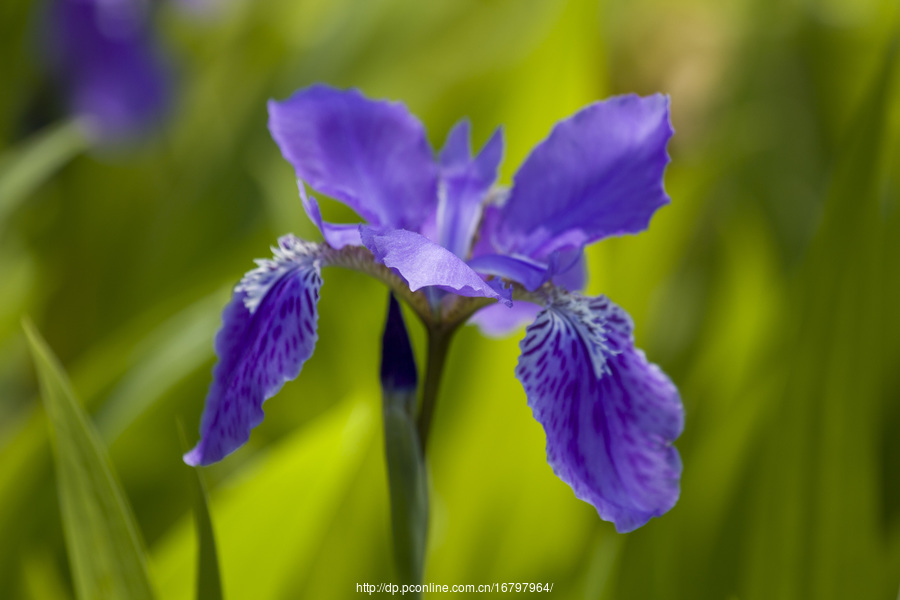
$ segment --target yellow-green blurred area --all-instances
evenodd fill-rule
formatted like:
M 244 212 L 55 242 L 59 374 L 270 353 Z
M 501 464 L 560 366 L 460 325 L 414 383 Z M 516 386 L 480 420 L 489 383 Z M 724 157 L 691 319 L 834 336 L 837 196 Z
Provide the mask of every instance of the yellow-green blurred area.
M 300 207 L 294 174 L 267 133 L 266 101 L 315 82 L 361 88 L 368 96 L 404 101 L 423 121 L 436 148 L 457 118 L 471 118 L 476 148 L 500 125 L 508 142 L 500 182 L 507 184 L 527 153 L 561 119 L 594 100 L 625 92 L 670 94 L 675 127 L 665 185 L 672 199 L 642 235 L 603 241 L 590 249 L 590 294 L 604 293 L 634 316 L 638 345 L 679 385 L 686 411 L 686 429 L 677 443 L 684 465 L 681 500 L 671 512 L 623 536 L 552 474 L 544 456 L 544 436 L 513 373 L 521 334 L 495 341 L 466 326 L 453 342 L 429 448 L 432 511 L 425 581 L 441 584 L 553 583 L 551 597 L 626 599 L 896 599 L 900 582 L 900 105 L 890 47 L 900 24 L 896 0 L 626 0 L 579 1 L 523 0 L 209 0 L 200 11 L 160 2 L 153 18 L 174 73 L 176 99 L 168 118 L 147 139 L 126 148 L 91 149 L 57 161 L 28 191 L 0 196 L 0 598 L 72 598 L 74 591 L 61 522 L 48 427 L 20 320 L 28 314 L 59 358 L 105 444 L 149 551 L 151 578 L 160 598 L 193 598 L 197 543 L 191 513 L 191 470 L 181 462 L 178 418 L 194 440 L 214 358 L 212 343 L 230 288 L 283 232 L 320 239 Z M 382 285 L 354 272 L 329 269 L 324 274 L 317 349 L 300 376 L 266 404 L 266 419 L 244 448 L 205 472 L 226 598 L 356 598 L 357 584 L 393 581 L 388 498 L 381 429 L 378 352 L 387 298 Z M 59 121 L 54 88 L 37 57 L 36 0 L 5 0 L 0 7 L 0 176 Z M 346 209 L 327 201 L 326 218 L 343 223 L 353 217 Z M 424 334 L 411 324 L 420 367 L 424 362 Z

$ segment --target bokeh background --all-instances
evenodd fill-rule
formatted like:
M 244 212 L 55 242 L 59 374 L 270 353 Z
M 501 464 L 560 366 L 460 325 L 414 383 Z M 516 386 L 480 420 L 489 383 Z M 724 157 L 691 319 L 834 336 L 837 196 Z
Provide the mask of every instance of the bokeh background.
M 457 118 L 470 117 L 477 147 L 501 124 L 508 142 L 501 180 L 507 183 L 527 153 L 557 121 L 596 99 L 627 92 L 671 94 L 675 129 L 666 184 L 672 199 L 642 235 L 605 241 L 590 249 L 590 293 L 605 293 L 634 316 L 638 343 L 680 386 L 688 419 L 678 446 L 685 464 L 681 500 L 671 512 L 631 534 L 619 535 L 553 475 L 544 458 L 544 437 L 513 374 L 520 334 L 493 341 L 467 326 L 454 341 L 431 440 L 432 517 L 425 581 L 446 584 L 518 581 L 554 583 L 552 597 L 710 599 L 897 598 L 900 580 L 900 109 L 890 48 L 899 23 L 896 0 L 607 0 L 597 1 L 507 0 L 232 0 L 154 4 L 153 22 L 171 72 L 174 98 L 166 118 L 141 139 L 109 147 L 88 144 L 68 130 L 60 90 L 42 63 L 38 0 L 7 0 L 0 12 L 0 598 L 71 598 L 74 594 L 61 523 L 47 423 L 20 320 L 28 314 L 58 356 L 106 446 L 149 551 L 151 576 L 161 598 L 193 597 L 196 543 L 191 512 L 191 470 L 183 464 L 176 421 L 181 418 L 193 441 L 213 363 L 212 340 L 231 287 L 283 232 L 319 239 L 300 207 L 293 174 L 267 133 L 265 103 L 318 80 L 405 102 L 424 122 L 436 148 Z M 320 342 L 299 378 L 266 404 L 267 418 L 240 452 L 204 471 L 227 598 L 340 598 L 356 596 L 356 583 L 393 581 L 377 368 L 386 294 L 380 284 L 353 272 L 327 270 L 320 309 Z M 325 216 L 341 222 L 353 217 L 335 203 L 325 203 Z M 423 333 L 415 323 L 412 334 L 422 365 Z

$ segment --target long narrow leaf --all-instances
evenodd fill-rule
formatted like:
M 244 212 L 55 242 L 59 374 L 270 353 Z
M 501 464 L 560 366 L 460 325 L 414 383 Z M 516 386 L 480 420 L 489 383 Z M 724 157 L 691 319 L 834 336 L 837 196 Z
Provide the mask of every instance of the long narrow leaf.
M 50 426 L 63 527 L 77 596 L 83 600 L 124 598 L 140 600 L 153 598 L 147 571 L 146 555 L 129 504 L 117 481 L 105 449 L 76 399 L 70 384 L 60 365 L 33 325 L 26 319 L 23 324 L 35 364 Z
M 197 600 L 220 600 L 223 596 L 219 566 L 212 523 L 208 505 L 208 494 L 201 474 L 198 468 L 194 468 L 196 475 L 195 479 L 196 483 L 194 497 L 194 509 L 199 548 L 196 593 Z
M 294 597 L 315 568 L 319 553 L 364 460 L 374 451 L 373 402 L 362 399 L 349 399 L 282 442 L 260 453 L 216 489 L 210 501 L 218 527 L 217 547 L 222 568 L 223 586 L 232 598 L 267 598 Z M 194 535 L 188 522 L 182 521 L 153 547 L 159 596 L 173 600 L 190 598 Z
M 192 468 L 191 482 L 195 527 L 198 549 L 196 588 L 196 599 L 201 600 L 221 600 L 223 595 L 217 550 L 211 516 L 209 510 L 207 489 L 200 468 Z M 187 440 L 183 425 L 179 420 L 178 428 L 183 454 L 189 451 L 191 447 Z

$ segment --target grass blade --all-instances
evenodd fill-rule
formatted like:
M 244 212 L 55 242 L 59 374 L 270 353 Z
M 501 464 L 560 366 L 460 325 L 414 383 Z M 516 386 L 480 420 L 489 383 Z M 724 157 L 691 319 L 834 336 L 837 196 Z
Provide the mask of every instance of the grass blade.
M 128 598 L 140 600 L 153 598 L 147 571 L 146 555 L 128 502 L 118 483 L 105 449 L 76 399 L 68 379 L 57 360 L 31 322 L 26 319 L 23 324 L 35 365 L 50 425 L 63 527 L 77 596 L 82 599 Z
M 197 468 L 193 468 L 196 473 L 195 482 L 194 507 L 199 549 L 196 594 L 197 600 L 219 600 L 223 598 L 220 573 L 213 528 L 208 506 L 208 497 L 206 488 L 200 472 Z
M 196 599 L 201 600 L 221 600 L 223 596 L 218 558 L 212 521 L 208 504 L 208 495 L 202 472 L 199 468 L 190 468 L 194 472 L 191 477 L 194 518 L 198 549 L 196 589 Z M 179 420 L 178 427 L 182 448 L 182 455 L 191 449 L 183 425 Z
M 222 566 L 223 587 L 233 598 L 272 598 L 307 597 L 301 590 L 316 567 L 321 551 L 362 464 L 375 449 L 373 402 L 365 399 L 349 399 L 280 443 L 260 453 L 217 487 L 211 498 L 211 505 L 216 514 L 218 556 Z M 191 577 L 194 537 L 189 523 L 182 521 L 153 547 L 159 595 L 169 600 L 187 600 Z

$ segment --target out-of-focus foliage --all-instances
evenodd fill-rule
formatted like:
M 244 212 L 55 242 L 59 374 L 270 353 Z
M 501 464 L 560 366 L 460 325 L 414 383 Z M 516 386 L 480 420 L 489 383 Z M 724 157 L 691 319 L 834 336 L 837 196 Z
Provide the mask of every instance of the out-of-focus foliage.
M 673 200 L 640 236 L 605 241 L 590 251 L 590 293 L 606 293 L 635 317 L 638 344 L 679 384 L 686 407 L 686 430 L 678 444 L 685 466 L 681 501 L 669 514 L 628 535 L 619 535 L 553 475 L 544 458 L 544 438 L 513 375 L 518 339 L 488 340 L 466 327 L 453 344 L 430 443 L 431 525 L 425 580 L 434 583 L 552 582 L 554 598 L 895 598 L 900 584 L 900 323 L 900 87 L 888 50 L 900 20 L 895 0 L 734 1 L 371 0 L 222 0 L 187 10 L 186 3 L 155 3 L 154 20 L 177 76 L 177 96 L 169 120 L 140 144 L 75 153 L 77 142 L 51 137 L 64 120 L 58 91 L 41 68 L 40 1 L 0 2 L 0 355 L 0 598 L 65 598 L 75 596 L 59 512 L 48 425 L 19 319 L 29 314 L 65 367 L 110 456 L 150 552 L 150 578 L 160 597 L 193 598 L 196 565 L 190 471 L 182 462 L 176 419 L 195 429 L 210 376 L 213 337 L 230 287 L 282 232 L 318 239 L 299 206 L 293 173 L 267 134 L 265 101 L 317 81 L 362 88 L 369 96 L 402 100 L 424 120 L 436 147 L 456 118 L 471 117 L 477 146 L 500 124 L 507 136 L 504 182 L 555 122 L 596 98 L 630 91 L 671 93 L 675 133 L 666 185 Z M 386 295 L 379 284 L 356 273 L 326 270 L 316 353 L 295 382 L 266 404 L 267 418 L 244 449 L 205 472 L 225 597 L 341 598 L 356 595 L 356 583 L 392 581 L 388 495 L 379 417 L 378 352 Z M 346 222 L 352 215 L 335 203 L 323 203 L 327 218 Z M 408 319 L 418 353 L 424 349 L 423 333 Z
M 146 600 L 152 598 L 145 551 L 128 503 L 111 468 L 108 456 L 95 430 L 84 413 L 56 359 L 32 324 L 25 320 L 24 327 L 40 382 L 41 393 L 50 425 L 57 485 L 64 531 L 77 595 L 81 598 L 119 598 L 124 597 Z

